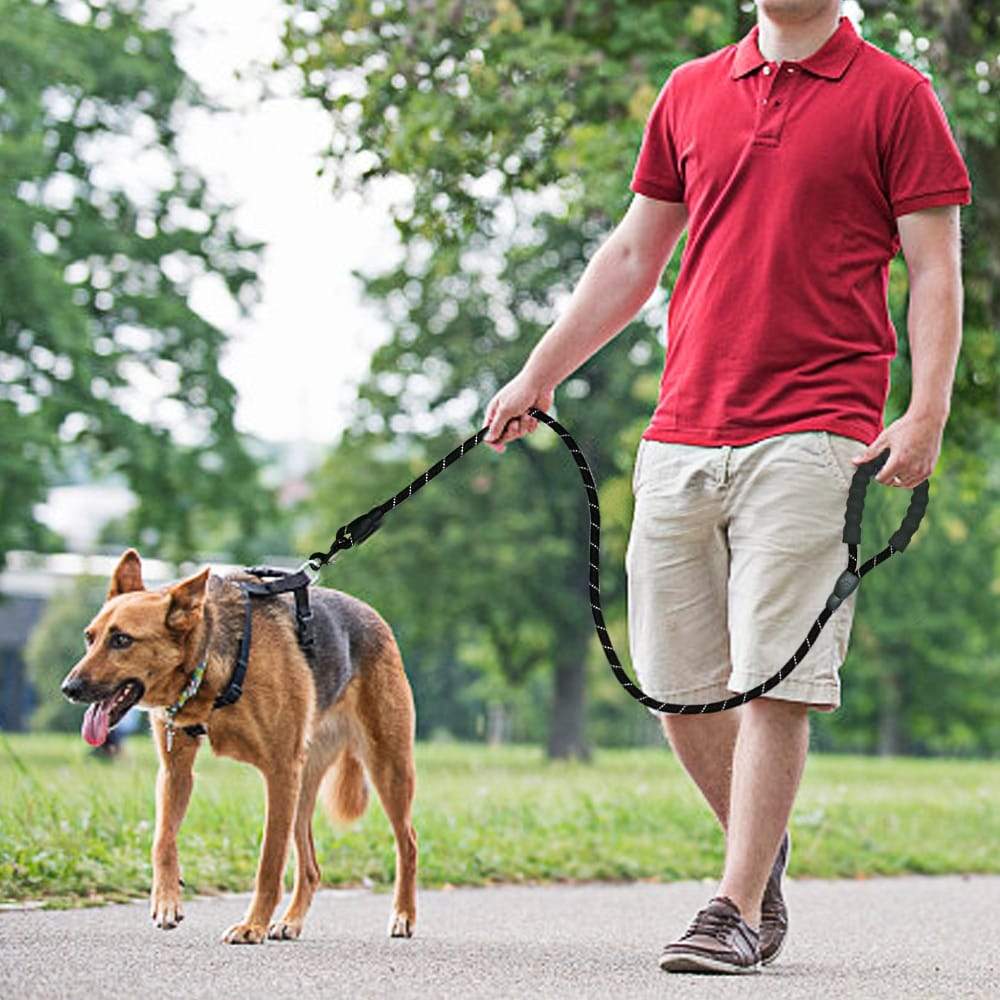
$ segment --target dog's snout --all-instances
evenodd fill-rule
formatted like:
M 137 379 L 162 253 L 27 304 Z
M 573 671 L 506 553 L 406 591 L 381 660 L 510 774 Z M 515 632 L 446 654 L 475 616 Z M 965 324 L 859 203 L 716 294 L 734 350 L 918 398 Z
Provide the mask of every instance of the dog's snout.
M 61 692 L 67 698 L 73 701 L 77 701 L 84 700 L 86 690 L 88 685 L 79 675 L 75 676 L 71 674 L 66 678 L 61 686 Z

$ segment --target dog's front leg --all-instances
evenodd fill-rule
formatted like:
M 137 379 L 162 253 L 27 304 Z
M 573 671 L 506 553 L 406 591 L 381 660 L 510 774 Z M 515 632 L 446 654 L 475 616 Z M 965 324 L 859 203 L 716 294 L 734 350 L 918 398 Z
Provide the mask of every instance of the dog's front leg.
M 244 921 L 229 928 L 223 936 L 223 942 L 238 944 L 255 944 L 263 942 L 266 937 L 272 915 L 281 898 L 283 889 L 283 876 L 287 860 L 292 824 L 296 809 L 301 773 L 301 760 L 297 759 L 294 764 L 281 769 L 264 771 L 267 793 L 266 818 L 254 893 Z
M 193 785 L 193 765 L 198 749 L 198 739 L 180 731 L 176 733 L 172 750 L 167 751 L 165 727 L 161 721 L 155 718 L 151 721 L 160 761 L 156 789 L 156 826 L 152 851 L 153 879 L 150 910 L 152 919 L 158 928 L 167 929 L 175 928 L 183 918 L 181 903 L 181 876 L 177 850 L 176 837 L 188 805 Z

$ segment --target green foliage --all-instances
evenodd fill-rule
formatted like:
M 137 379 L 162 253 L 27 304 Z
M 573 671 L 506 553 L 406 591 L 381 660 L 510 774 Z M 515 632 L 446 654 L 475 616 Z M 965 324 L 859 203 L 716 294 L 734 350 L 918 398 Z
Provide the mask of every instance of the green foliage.
M 83 712 L 82 706 L 69 703 L 60 692 L 60 685 L 68 672 L 84 653 L 83 630 L 104 602 L 108 586 L 107 580 L 91 577 L 79 577 L 73 585 L 53 595 L 23 650 L 28 675 L 39 701 L 31 721 L 32 729 L 67 732 L 79 731 Z
M 406 176 L 413 195 L 393 211 L 403 259 L 359 276 L 392 325 L 393 337 L 375 353 L 356 408 L 356 422 L 317 480 L 321 496 L 337 496 L 336 510 L 316 504 L 308 535 L 324 537 L 343 521 L 393 492 L 478 426 L 491 393 L 517 372 L 590 258 L 629 204 L 628 182 L 648 108 L 672 68 L 738 39 L 752 23 L 738 3 L 459 0 L 348 2 L 288 0 L 289 18 L 280 65 L 301 72 L 301 91 L 327 109 L 335 126 L 326 162 L 335 191 L 363 190 L 384 177 Z M 997 546 L 996 491 L 985 464 L 998 408 L 996 338 L 998 319 L 1000 134 L 996 106 L 1000 20 L 995 5 L 902 1 L 868 6 L 863 31 L 870 40 L 932 72 L 974 176 L 974 206 L 965 211 L 966 335 L 941 475 L 962 474 L 962 489 L 937 488 L 928 535 L 951 516 L 977 526 L 976 544 L 955 558 L 955 542 L 923 540 L 864 587 L 856 626 L 861 637 L 845 670 L 845 711 L 821 723 L 818 736 L 828 744 L 994 753 L 1000 746 L 987 692 L 995 670 Z M 434 686 L 460 708 L 462 669 L 487 678 L 473 689 L 486 700 L 499 698 L 506 683 L 511 706 L 536 695 L 539 672 L 563 679 L 587 671 L 592 695 L 590 722 L 606 738 L 644 739 L 650 730 L 623 694 L 614 701 L 586 602 L 586 517 L 575 472 L 547 428 L 503 457 L 477 452 L 392 518 L 392 527 L 338 567 L 336 580 L 363 592 L 400 629 L 406 658 L 450 679 Z M 637 439 L 656 401 L 662 357 L 660 301 L 565 382 L 554 407 L 586 452 L 602 489 L 604 603 L 618 651 L 626 659 L 623 554 L 632 509 L 628 484 Z M 889 306 L 901 339 L 887 419 L 904 410 L 909 396 L 906 269 L 894 262 Z M 583 736 L 576 731 L 555 745 L 564 752 L 585 752 Z M 555 684 L 551 698 L 572 701 L 582 687 Z M 949 713 L 933 711 L 934 693 L 947 689 Z M 908 675 L 898 699 L 885 678 Z M 914 626 L 932 593 L 936 612 Z M 931 583 L 961 575 L 944 594 Z M 680 254 L 675 253 L 664 282 L 675 280 Z
M 515 747 L 493 750 L 462 744 L 417 746 L 418 791 L 413 818 L 421 848 L 420 883 L 425 886 L 575 879 L 652 879 L 665 882 L 715 876 L 723 856 L 723 834 L 676 759 L 663 747 L 638 751 L 601 751 L 590 766 L 545 762 L 537 748 Z M 0 814 L 0 900 L 40 898 L 67 903 L 145 895 L 150 885 L 149 853 L 154 817 L 155 760 L 148 737 L 129 739 L 122 759 L 109 765 L 93 760 L 80 739 L 35 736 L 4 739 L 0 733 L 0 782 L 5 790 L 5 808 Z M 1000 872 L 995 844 L 1000 833 L 1000 815 L 993 805 L 1000 780 L 997 763 L 879 760 L 819 755 L 810 758 L 792 821 L 796 877 L 853 877 L 910 873 Z M 247 891 L 256 868 L 263 809 L 261 782 L 253 768 L 201 753 L 195 790 L 178 842 L 187 892 Z M 319 812 L 314 825 L 319 863 L 325 885 L 359 884 L 365 878 L 384 889 L 392 884 L 395 852 L 389 824 L 375 799 L 361 822 L 336 832 Z
M 140 500 L 128 523 L 133 542 L 141 537 L 149 553 L 178 557 L 190 555 L 199 529 L 194 512 L 215 523 L 234 517 L 240 526 L 233 550 L 247 555 L 255 524 L 273 509 L 256 480 L 256 466 L 233 427 L 235 391 L 217 368 L 224 335 L 188 306 L 188 290 L 194 277 L 210 273 L 223 282 L 243 310 L 254 301 L 259 246 L 234 230 L 231 210 L 211 197 L 204 179 L 182 161 L 176 149 L 176 116 L 205 102 L 175 62 L 169 30 L 146 28 L 143 3 L 73 4 L 75 21 L 63 16 L 64 5 L 48 0 L 0 0 L 0 301 L 0 557 L 11 548 L 51 545 L 32 520 L 32 507 L 69 464 L 88 467 L 93 474 L 121 473 Z M 115 178 L 109 167 L 129 141 L 145 162 L 160 162 L 164 188 L 139 191 Z M 157 384 L 163 398 L 149 415 L 140 411 L 132 384 Z

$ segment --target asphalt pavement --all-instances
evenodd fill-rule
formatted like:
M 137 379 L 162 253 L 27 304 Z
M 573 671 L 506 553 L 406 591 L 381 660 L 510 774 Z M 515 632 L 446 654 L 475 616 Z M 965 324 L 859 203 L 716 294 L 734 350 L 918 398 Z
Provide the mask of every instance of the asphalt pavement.
M 155 930 L 143 902 L 68 911 L 29 909 L 0 911 L 0 998 L 129 998 L 185 1000 L 232 998 L 466 998 L 763 998 L 781 1000 L 1000 998 L 1000 877 L 952 876 L 845 881 L 793 880 L 786 883 L 791 927 L 785 949 L 776 963 L 756 975 L 724 977 L 661 973 L 655 961 L 663 944 L 678 935 L 712 894 L 714 883 L 546 886 L 421 891 L 416 934 L 411 940 L 390 940 L 385 936 L 390 896 L 365 890 L 332 890 L 319 893 L 300 941 L 229 947 L 218 942 L 223 930 L 242 916 L 248 896 L 187 900 L 185 921 L 174 931 Z

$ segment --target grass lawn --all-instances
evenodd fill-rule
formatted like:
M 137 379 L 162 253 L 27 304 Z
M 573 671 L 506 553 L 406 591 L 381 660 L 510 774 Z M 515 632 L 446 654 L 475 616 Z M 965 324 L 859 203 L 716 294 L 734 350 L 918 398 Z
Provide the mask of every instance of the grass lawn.
M 420 843 L 420 881 L 423 886 L 559 880 L 671 880 L 717 876 L 723 856 L 723 834 L 667 749 L 599 750 L 592 765 L 547 763 L 537 747 L 490 749 L 478 745 L 422 744 L 417 750 L 418 786 L 414 820 Z M 44 898 L 54 905 L 74 905 L 146 894 L 150 881 L 149 853 L 154 811 L 155 756 L 148 735 L 130 739 L 123 759 L 108 764 L 91 759 L 78 736 L 0 736 L 0 902 Z M 1000 762 L 811 756 L 793 817 L 792 877 L 859 877 L 905 873 L 1000 872 Z M 189 893 L 251 889 L 263 813 L 263 785 L 255 769 L 202 751 L 192 803 L 180 835 L 181 862 Z M 316 845 L 325 884 L 392 884 L 394 842 L 377 800 L 358 824 L 348 830 L 334 830 L 323 815 L 316 816 Z

